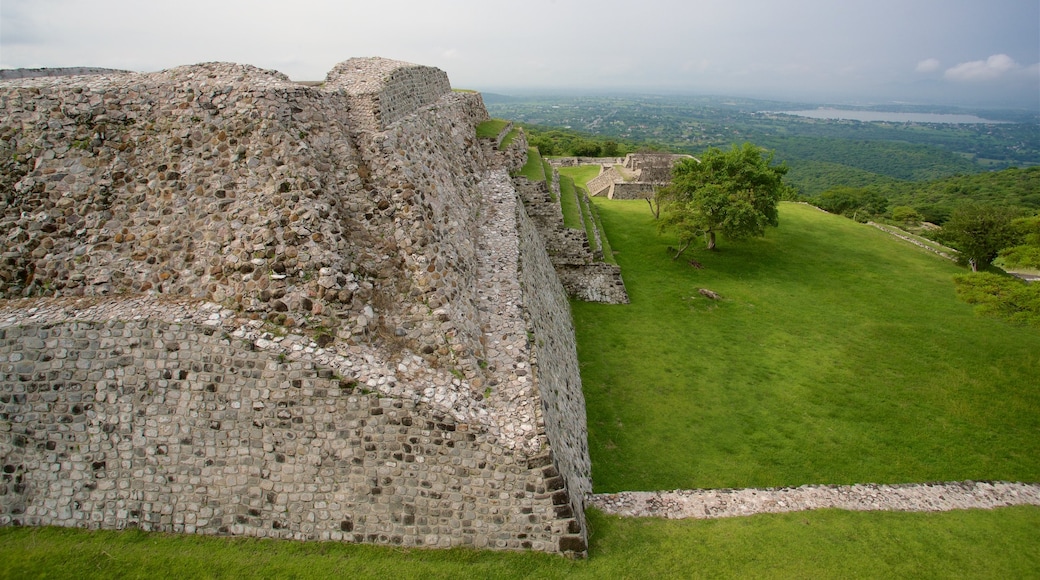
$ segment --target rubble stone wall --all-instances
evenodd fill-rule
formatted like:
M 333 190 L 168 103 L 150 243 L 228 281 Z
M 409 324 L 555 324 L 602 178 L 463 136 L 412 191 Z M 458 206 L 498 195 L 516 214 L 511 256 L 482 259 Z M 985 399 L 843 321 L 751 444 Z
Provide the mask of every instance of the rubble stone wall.
M 443 71 L 380 59 L 354 59 L 337 66 L 322 87 L 297 86 L 278 72 L 211 62 L 150 74 L 106 74 L 0 82 L 0 225 L 0 314 L 4 330 L 0 346 L 0 521 L 118 527 L 439 546 L 464 545 L 585 553 L 584 497 L 590 490 L 585 418 L 569 316 L 542 242 L 532 237 L 505 169 L 476 139 L 475 126 L 488 117 L 479 94 L 452 92 Z M 518 138 L 506 156 L 506 168 L 526 159 L 526 141 Z
M 309 361 L 283 358 L 217 328 L 150 320 L 111 321 L 14 326 L 0 330 L 0 405 L 4 419 L 0 523 L 118 529 L 137 526 L 143 530 L 439 547 L 459 546 L 550 551 L 584 551 L 579 528 L 569 510 L 565 487 L 548 455 L 531 457 L 504 446 L 481 425 L 461 423 L 409 398 L 386 396 Z

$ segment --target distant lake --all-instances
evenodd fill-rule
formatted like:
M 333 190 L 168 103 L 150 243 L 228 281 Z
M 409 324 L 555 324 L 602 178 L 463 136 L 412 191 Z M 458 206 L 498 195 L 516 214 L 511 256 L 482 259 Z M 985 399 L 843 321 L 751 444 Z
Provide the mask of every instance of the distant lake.
M 1004 121 L 987 120 L 971 114 L 949 114 L 893 112 L 858 110 L 847 110 L 828 108 L 821 108 L 810 110 L 788 111 L 780 111 L 778 113 L 820 119 L 835 119 L 854 120 L 866 122 L 881 121 L 879 122 L 918 123 L 974 124 L 987 124 L 1008 123 Z

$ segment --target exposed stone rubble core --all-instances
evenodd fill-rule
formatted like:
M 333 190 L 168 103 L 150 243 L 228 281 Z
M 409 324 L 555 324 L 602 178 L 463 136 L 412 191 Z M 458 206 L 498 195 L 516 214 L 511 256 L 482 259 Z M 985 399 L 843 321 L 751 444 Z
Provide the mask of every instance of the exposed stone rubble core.
M 0 296 L 11 299 L 0 306 L 0 523 L 145 529 L 432 546 L 465 545 L 582 554 L 586 551 L 585 497 L 591 490 L 584 407 L 567 296 L 503 166 L 524 162 L 516 150 L 492 156 L 476 138 L 475 127 L 488 117 L 479 93 L 452 93 L 446 74 L 436 69 L 381 59 L 354 59 L 338 65 L 321 88 L 296 85 L 278 72 L 214 62 L 149 74 L 107 74 L 1 82 Z
M 617 265 L 604 262 L 603 250 L 598 238 L 606 232 L 595 232 L 597 240 L 590 240 L 585 230 L 565 227 L 563 216 L 559 172 L 554 168 L 551 181 L 532 182 L 521 176 L 515 177 L 514 182 L 528 214 L 536 226 L 547 247 L 551 248 L 550 258 L 563 285 L 569 295 L 579 300 L 612 304 L 627 304 L 629 300 L 623 281 L 620 269 Z M 593 211 L 585 193 L 574 187 L 577 205 L 586 205 L 583 211 Z
M 964 482 L 894 485 L 859 484 L 850 486 L 819 486 L 811 485 L 793 488 L 697 490 L 686 490 L 647 492 L 627 492 L 593 495 L 590 504 L 608 514 L 632 517 L 659 517 L 671 519 L 697 518 L 702 519 L 745 516 L 763 513 L 780 513 L 830 508 L 858 511 L 906 511 L 923 512 L 962 509 L 984 509 L 1020 505 L 1040 505 L 1040 484 L 968 481 Z

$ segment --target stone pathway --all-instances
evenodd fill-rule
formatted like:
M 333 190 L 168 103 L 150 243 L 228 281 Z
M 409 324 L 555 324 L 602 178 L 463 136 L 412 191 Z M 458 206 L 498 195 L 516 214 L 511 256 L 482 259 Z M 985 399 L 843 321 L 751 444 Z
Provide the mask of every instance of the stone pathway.
M 591 505 L 607 514 L 631 517 L 658 517 L 670 519 L 703 519 L 745 516 L 763 513 L 779 513 L 831 508 L 859 511 L 902 511 L 925 512 L 964 509 L 984 509 L 1020 505 L 1040 505 L 1040 484 L 965 481 L 940 483 L 890 485 L 862 484 L 847 486 L 824 486 L 810 485 L 792 488 L 696 490 L 687 490 L 598 494 L 592 497 Z

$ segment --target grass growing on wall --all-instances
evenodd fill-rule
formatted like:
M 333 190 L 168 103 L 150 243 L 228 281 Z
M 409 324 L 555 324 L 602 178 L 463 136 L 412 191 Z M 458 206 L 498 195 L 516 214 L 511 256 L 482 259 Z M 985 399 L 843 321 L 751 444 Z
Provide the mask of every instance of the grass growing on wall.
M 528 151 L 528 158 L 525 164 L 520 171 L 520 175 L 532 182 L 545 181 L 546 177 L 537 148 L 530 147 Z
M 504 137 L 498 148 L 501 150 L 505 150 L 509 147 L 519 134 L 519 129 L 514 128 Z
M 477 137 L 480 138 L 494 139 L 509 125 L 509 121 L 500 119 L 490 119 L 482 122 L 477 126 L 476 131 Z
M 555 190 L 551 187 L 552 179 L 553 181 L 554 170 L 550 162 L 543 157 L 541 160 L 546 181 L 549 186 L 550 197 L 554 202 L 558 201 Z
M 1040 331 L 974 316 L 971 306 L 957 301 L 951 278 L 962 271 L 950 262 L 872 228 L 798 204 L 781 204 L 780 227 L 763 238 L 744 242 L 720 241 L 718 253 L 697 249 L 672 262 L 665 248 L 676 241 L 659 233 L 645 202 L 595 199 L 633 303 L 619 306 L 574 302 L 573 307 L 587 407 L 594 487 L 597 492 L 650 489 L 750 487 L 869 482 L 892 483 L 949 480 L 1040 481 Z M 699 287 L 719 292 L 725 299 L 717 303 L 698 294 Z M 704 270 L 687 265 L 688 259 L 700 261 Z
M 585 229 L 583 217 L 577 201 L 576 193 L 573 181 L 569 177 L 561 176 L 560 185 L 561 203 L 565 226 L 572 229 Z
M 1040 508 L 1029 506 L 988 511 L 978 510 L 928 514 L 824 511 L 703 521 L 687 520 L 622 519 L 590 511 L 591 543 L 589 560 L 574 561 L 550 554 L 460 550 L 421 550 L 337 543 L 261 540 L 48 528 L 0 527 L 0 578 L 54 577 L 59 578 L 387 578 L 424 580 L 430 578 L 662 578 L 848 578 L 871 577 L 926 578 L 977 577 L 1004 578 L 1033 578 L 1040 567 L 1040 550 L 1035 539 L 1040 528 Z

